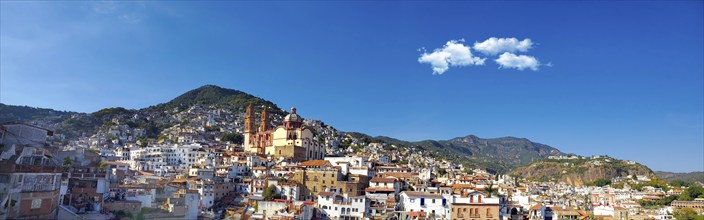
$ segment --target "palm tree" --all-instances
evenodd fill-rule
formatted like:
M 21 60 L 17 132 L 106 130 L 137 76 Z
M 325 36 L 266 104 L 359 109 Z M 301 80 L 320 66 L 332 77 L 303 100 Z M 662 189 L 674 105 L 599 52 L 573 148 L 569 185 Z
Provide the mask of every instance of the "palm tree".
M 487 191 L 488 195 L 487 197 L 490 198 L 492 197 L 492 194 L 495 194 L 497 190 L 497 189 L 494 188 L 493 183 L 493 182 L 489 184 L 485 190 Z

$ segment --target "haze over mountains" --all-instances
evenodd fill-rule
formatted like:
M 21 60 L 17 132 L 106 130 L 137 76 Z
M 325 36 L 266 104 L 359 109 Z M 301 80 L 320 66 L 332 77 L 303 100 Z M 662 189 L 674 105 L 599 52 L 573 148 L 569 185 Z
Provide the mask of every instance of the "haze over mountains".
M 244 113 L 246 106 L 251 105 L 268 109 L 275 121 L 288 113 L 271 102 L 238 90 L 227 89 L 212 85 L 207 85 L 187 92 L 168 102 L 140 109 L 108 108 L 92 113 L 84 113 L 61 111 L 43 108 L 37 108 L 0 104 L 0 122 L 11 121 L 27 122 L 52 129 L 57 133 L 64 135 L 68 139 L 75 139 L 81 136 L 88 136 L 97 132 L 116 118 L 128 120 L 133 126 L 145 129 L 149 138 L 157 138 L 161 131 L 175 123 L 171 116 L 176 113 L 183 111 L 195 105 L 206 105 L 231 110 L 234 114 Z M 412 142 L 381 136 L 373 137 L 365 134 L 354 132 L 344 132 L 349 136 L 367 143 L 374 142 L 382 142 L 400 146 L 415 147 L 434 152 L 439 156 L 455 160 L 459 160 L 484 167 L 497 172 L 507 172 L 530 163 L 540 161 L 550 156 L 568 155 L 553 147 L 543 144 L 533 142 L 525 138 L 507 137 L 486 139 L 471 135 L 445 140 L 429 140 Z M 635 168 L 634 173 L 653 173 L 647 168 Z M 610 175 L 620 175 L 620 172 L 602 172 Z M 309 119 L 315 117 L 302 114 Z

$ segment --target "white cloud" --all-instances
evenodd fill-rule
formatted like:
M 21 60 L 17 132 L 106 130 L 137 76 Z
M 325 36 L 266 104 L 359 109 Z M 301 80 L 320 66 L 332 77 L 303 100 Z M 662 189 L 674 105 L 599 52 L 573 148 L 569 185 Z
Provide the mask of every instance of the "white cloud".
M 514 68 L 519 70 L 530 69 L 537 72 L 539 66 L 541 65 L 539 61 L 534 57 L 525 55 L 517 55 L 508 52 L 504 52 L 504 53 L 500 55 L 498 59 L 494 60 L 501 66 L 498 68 Z
M 431 53 L 424 52 L 418 59 L 419 63 L 430 63 L 434 74 L 442 74 L 449 69 L 450 66 L 457 66 L 480 65 L 484 65 L 485 58 L 473 56 L 470 50 L 470 47 L 462 44 L 463 40 L 456 41 L 455 39 L 447 42 L 443 48 L 436 49 Z
M 505 52 L 512 52 L 510 53 L 519 52 L 525 52 L 532 48 L 533 42 L 528 38 L 521 41 L 515 38 L 500 38 L 492 37 L 480 43 L 475 41 L 473 49 L 482 53 L 486 55 L 496 55 Z

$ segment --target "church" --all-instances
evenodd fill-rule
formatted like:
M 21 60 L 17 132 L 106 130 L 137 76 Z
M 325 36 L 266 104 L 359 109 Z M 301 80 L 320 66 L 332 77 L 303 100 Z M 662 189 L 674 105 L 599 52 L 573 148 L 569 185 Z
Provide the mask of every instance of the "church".
M 269 128 L 269 118 L 267 110 L 263 109 L 261 115 L 261 120 L 257 130 L 255 130 L 254 120 L 254 110 L 250 104 L 246 110 L 244 126 L 244 148 L 246 152 L 270 155 L 277 159 L 282 158 L 293 162 L 309 160 L 318 160 L 324 158 L 325 151 L 324 146 L 314 140 L 314 134 L 312 129 L 303 124 L 303 118 L 298 115 L 295 107 L 291 109 L 290 114 L 286 115 L 283 121 L 283 125 L 273 128 Z

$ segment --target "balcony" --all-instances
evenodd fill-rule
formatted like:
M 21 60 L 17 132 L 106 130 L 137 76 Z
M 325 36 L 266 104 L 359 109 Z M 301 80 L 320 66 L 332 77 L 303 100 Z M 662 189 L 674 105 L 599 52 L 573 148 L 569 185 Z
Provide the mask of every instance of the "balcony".
M 87 179 L 93 179 L 104 178 L 106 177 L 106 173 L 70 173 L 70 177 L 72 178 Z
M 54 184 L 26 184 L 22 186 L 22 192 L 34 192 L 49 191 L 53 191 L 58 190 L 58 186 L 57 188 Z

